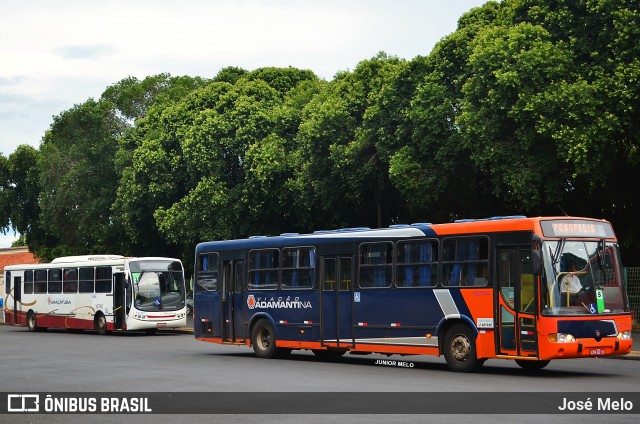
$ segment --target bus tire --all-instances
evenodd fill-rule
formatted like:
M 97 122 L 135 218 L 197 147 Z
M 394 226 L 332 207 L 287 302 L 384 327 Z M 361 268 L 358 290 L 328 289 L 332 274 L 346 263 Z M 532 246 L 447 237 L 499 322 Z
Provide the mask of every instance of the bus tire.
M 253 328 L 251 336 L 251 340 L 256 356 L 262 358 L 274 358 L 276 355 L 276 342 L 275 331 L 269 322 L 265 319 L 261 319 L 256 322 Z
M 99 335 L 106 335 L 107 333 L 107 323 L 106 318 L 102 313 L 98 313 L 95 318 L 94 324 L 95 328 L 98 332 Z
M 481 367 L 484 361 L 477 358 L 475 339 L 472 331 L 468 325 L 460 323 L 454 325 L 446 331 L 442 348 L 447 364 L 451 370 L 459 372 L 471 372 L 475 371 Z
M 520 360 L 516 359 L 515 362 L 522 368 L 526 370 L 540 370 L 547 366 L 550 362 L 550 360 Z
M 29 311 L 27 315 L 27 328 L 29 332 L 35 332 L 38 330 L 37 323 L 37 319 L 35 314 L 33 311 Z

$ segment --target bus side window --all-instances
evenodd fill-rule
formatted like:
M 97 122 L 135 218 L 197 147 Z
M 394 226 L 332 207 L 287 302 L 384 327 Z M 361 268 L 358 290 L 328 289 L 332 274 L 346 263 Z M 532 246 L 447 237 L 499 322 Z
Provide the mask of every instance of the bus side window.
M 398 242 L 397 246 L 396 261 L 397 265 L 396 270 L 396 283 L 398 287 L 432 287 L 436 285 L 437 281 L 438 246 L 436 240 L 420 240 L 414 241 Z
M 443 284 L 446 286 L 486 286 L 488 282 L 487 278 L 488 274 L 488 239 L 485 237 L 461 237 L 459 238 L 448 238 L 443 241 L 443 267 L 444 277 Z
M 63 293 L 76 293 L 78 288 L 78 272 L 77 268 L 65 268 L 62 273 L 63 279 Z
M 79 268 L 79 293 L 94 293 L 94 267 L 87 267 L 85 268 Z
M 311 247 L 298 247 L 294 248 L 284 248 L 282 252 L 283 259 L 282 270 L 282 288 L 312 288 L 314 283 L 315 273 L 315 249 Z
M 24 274 L 24 281 L 23 288 L 24 294 L 33 294 L 34 290 L 34 272 L 31 270 L 27 270 Z
M 36 270 L 34 273 L 34 293 L 47 293 L 47 270 Z
M 279 249 L 263 249 L 261 250 L 254 250 L 249 252 L 249 278 L 248 289 L 276 289 L 279 283 L 278 278 L 280 264 L 279 261 Z
M 392 287 L 393 244 L 390 242 L 382 242 L 380 243 L 363 243 L 360 247 L 360 258 L 359 267 L 360 271 L 359 282 L 360 287 L 365 288 L 377 288 Z

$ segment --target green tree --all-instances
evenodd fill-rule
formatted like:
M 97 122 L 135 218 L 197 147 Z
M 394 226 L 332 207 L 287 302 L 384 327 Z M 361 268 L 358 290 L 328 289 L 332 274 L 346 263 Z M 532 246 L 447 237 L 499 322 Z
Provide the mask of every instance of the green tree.
M 420 78 L 420 67 L 381 53 L 373 58 L 360 62 L 354 71 L 341 73 L 310 101 L 303 112 L 303 118 L 298 135 L 299 165 L 296 174 L 297 190 L 301 193 L 299 199 L 300 208 L 310 214 L 310 226 L 314 228 L 345 226 L 378 226 L 392 222 L 402 215 L 399 193 L 389 180 L 389 167 L 390 157 L 406 140 L 405 116 L 409 107 L 411 97 Z
M 640 35 L 640 12 L 635 1 L 591 1 L 559 2 L 551 0 L 507 0 L 499 4 L 494 20 L 487 20 L 470 43 L 467 67 L 463 68 L 462 104 L 456 122 L 462 131 L 464 143 L 470 150 L 473 163 L 490 177 L 494 192 L 504 204 L 527 213 L 565 213 L 610 218 L 618 228 L 624 228 L 623 245 L 636 247 L 640 228 L 633 217 L 638 188 L 624 184 L 639 177 L 638 137 L 639 95 L 639 46 L 635 41 Z
M 169 74 L 165 73 L 147 77 L 141 81 L 134 77 L 130 76 L 107 88 L 101 96 L 101 100 L 110 102 L 116 113 L 130 122 L 144 117 L 151 106 L 155 104 L 167 104 L 172 103 L 184 97 L 191 92 L 206 85 L 208 81 L 202 78 L 185 76 L 173 77 Z
M 290 206 L 290 202 L 281 199 L 292 198 L 286 188 L 287 174 L 292 171 L 289 159 L 290 139 L 299 121 L 293 107 L 312 95 L 317 78 L 307 71 L 268 68 L 250 72 L 231 83 L 215 80 L 206 87 L 195 91 L 181 101 L 163 109 L 151 108 L 147 116 L 139 121 L 123 142 L 134 148 L 130 165 L 124 167 L 115 208 L 133 241 L 150 240 L 157 246 L 173 245 L 180 248 L 184 254 L 189 254 L 196 243 L 203 240 L 243 236 L 258 232 L 279 230 L 281 222 L 288 222 L 286 216 L 276 205 Z M 143 244 L 138 249 L 149 249 L 149 244 Z
M 47 245 L 36 251 L 39 257 L 50 260 L 52 255 L 98 253 L 112 250 L 119 234 L 114 227 L 110 207 L 115 197 L 117 178 L 113 161 L 117 146 L 117 139 L 124 129 L 124 123 L 117 118 L 107 103 L 90 100 L 55 117 L 52 126 L 43 139 L 38 162 L 40 174 L 40 223 L 45 231 L 55 237 L 56 243 Z M 29 241 L 38 242 L 29 237 Z
M 33 251 L 48 237 L 40 224 L 40 208 L 38 200 L 40 192 L 38 161 L 40 151 L 28 145 L 21 145 L 9 156 L 8 160 L 0 159 L 0 168 L 2 172 L 4 185 L 0 194 L 0 199 L 3 227 L 5 231 L 16 231 L 21 234 L 23 239 L 27 238 L 35 240 L 30 245 Z

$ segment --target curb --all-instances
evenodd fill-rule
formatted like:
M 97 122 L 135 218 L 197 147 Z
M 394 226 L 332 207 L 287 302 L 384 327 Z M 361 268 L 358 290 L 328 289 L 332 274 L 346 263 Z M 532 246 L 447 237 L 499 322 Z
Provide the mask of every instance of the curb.
M 615 356 L 611 356 L 608 358 L 615 359 L 634 360 L 640 360 L 640 352 L 638 351 L 631 351 L 631 352 L 625 355 Z

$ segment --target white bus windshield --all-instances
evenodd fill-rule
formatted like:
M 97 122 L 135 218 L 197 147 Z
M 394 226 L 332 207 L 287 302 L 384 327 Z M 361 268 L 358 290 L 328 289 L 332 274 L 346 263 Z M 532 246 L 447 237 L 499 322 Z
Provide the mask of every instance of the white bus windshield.
M 150 260 L 148 261 L 138 261 L 130 263 L 130 268 L 134 292 L 134 304 L 136 309 L 143 311 L 160 311 L 177 310 L 184 307 L 185 295 L 185 290 L 182 266 L 178 261 L 166 261 Z

